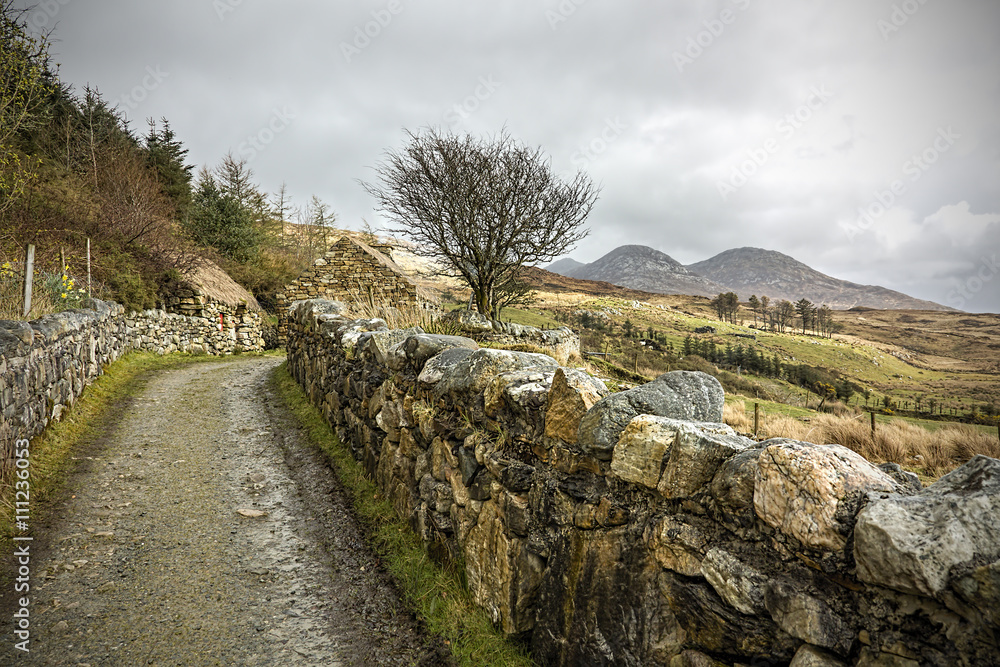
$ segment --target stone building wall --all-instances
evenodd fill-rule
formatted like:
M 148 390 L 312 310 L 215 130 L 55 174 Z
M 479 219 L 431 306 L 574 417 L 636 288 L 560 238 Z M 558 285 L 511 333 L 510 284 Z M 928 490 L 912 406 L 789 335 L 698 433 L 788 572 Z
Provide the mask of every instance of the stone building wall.
M 244 312 L 238 316 L 218 309 L 212 304 L 205 306 L 205 317 L 188 317 L 157 310 L 125 313 L 123 307 L 115 303 L 93 300 L 93 309 L 75 310 L 46 316 L 30 322 L 0 321 L 0 475 L 0 484 L 5 482 L 12 461 L 14 441 L 34 437 L 69 406 L 105 367 L 129 350 L 142 350 L 163 354 L 179 351 L 221 355 L 263 350 L 258 313 Z M 223 324 L 220 331 L 220 314 Z
M 347 320 L 337 304 L 318 300 L 296 303 L 291 310 L 287 348 L 290 371 L 375 481 L 436 557 L 463 563 L 472 595 L 506 633 L 526 640 L 539 664 L 864 666 L 993 665 L 1000 648 L 1000 532 L 994 519 L 1000 508 L 1000 461 L 979 456 L 924 490 L 914 476 L 891 465 L 875 466 L 844 447 L 778 439 L 755 443 L 721 423 L 723 392 L 717 380 L 701 373 L 674 372 L 631 390 L 610 395 L 601 382 L 546 355 L 480 348 L 469 338 L 388 330 L 380 320 Z
M 368 246 L 345 236 L 332 245 L 329 251 L 276 296 L 279 317 L 278 326 L 278 339 L 282 345 L 287 337 L 287 308 L 295 301 L 318 298 L 334 299 L 348 303 L 361 301 L 398 307 L 414 307 L 420 303 L 416 286 L 391 263 L 391 247 L 387 245 Z

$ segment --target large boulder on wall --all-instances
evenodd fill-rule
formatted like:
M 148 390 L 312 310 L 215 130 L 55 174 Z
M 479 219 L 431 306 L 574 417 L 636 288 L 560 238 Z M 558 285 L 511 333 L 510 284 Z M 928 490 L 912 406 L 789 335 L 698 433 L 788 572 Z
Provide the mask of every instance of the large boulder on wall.
M 622 432 L 636 415 L 645 414 L 691 421 L 721 422 L 724 399 L 724 391 L 718 380 L 703 372 L 675 371 L 661 375 L 653 381 L 637 387 L 610 395 L 597 402 L 584 416 L 579 425 L 577 441 L 584 452 L 602 460 L 610 460 Z

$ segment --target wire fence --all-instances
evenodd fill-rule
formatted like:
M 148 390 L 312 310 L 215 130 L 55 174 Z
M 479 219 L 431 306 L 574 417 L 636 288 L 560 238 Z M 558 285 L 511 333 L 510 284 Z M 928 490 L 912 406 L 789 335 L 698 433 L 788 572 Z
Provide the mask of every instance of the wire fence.
M 0 319 L 17 320 L 35 319 L 43 315 L 87 306 L 94 290 L 90 276 L 90 240 L 87 239 L 85 259 L 82 266 L 71 266 L 64 251 L 60 249 L 58 265 L 54 267 L 38 267 L 35 262 L 35 246 L 30 244 L 25 246 L 23 255 L 19 258 L 8 259 L 1 257 L 0 266 Z

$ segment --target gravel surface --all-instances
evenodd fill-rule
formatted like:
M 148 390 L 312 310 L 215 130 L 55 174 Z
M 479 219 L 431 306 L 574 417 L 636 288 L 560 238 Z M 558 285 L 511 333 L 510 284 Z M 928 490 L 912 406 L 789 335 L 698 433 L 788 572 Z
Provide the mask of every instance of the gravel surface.
M 31 655 L 12 650 L 11 595 L 5 590 L 0 664 L 79 665 L 433 665 L 450 663 L 440 640 L 426 637 L 398 598 L 398 592 L 366 545 L 333 472 L 308 445 L 268 384 L 269 376 L 282 359 L 274 357 L 247 357 L 225 362 L 196 364 L 158 373 L 140 394 L 123 406 L 106 436 L 79 456 L 78 471 L 69 479 L 65 501 L 53 511 L 59 518 L 33 531 Z

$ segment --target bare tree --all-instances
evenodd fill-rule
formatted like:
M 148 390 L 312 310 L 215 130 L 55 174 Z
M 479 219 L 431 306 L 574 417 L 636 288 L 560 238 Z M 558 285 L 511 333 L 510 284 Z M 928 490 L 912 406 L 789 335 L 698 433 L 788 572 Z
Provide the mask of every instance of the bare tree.
M 117 233 L 125 244 L 139 243 L 151 247 L 162 248 L 170 245 L 173 228 L 171 221 L 173 206 L 161 189 L 159 182 L 154 174 L 134 148 L 123 140 L 107 142 L 98 148 L 94 154 L 96 190 L 97 198 L 101 205 L 102 224 Z
M 321 254 L 329 249 L 329 244 L 328 233 L 335 221 L 336 217 L 330 210 L 330 206 L 324 202 L 316 195 L 312 195 L 307 209 L 309 219 L 310 229 L 316 231 L 317 237 L 322 236 L 322 249 Z
M 409 144 L 400 151 L 388 151 L 383 162 L 375 170 L 383 184 L 361 183 L 376 200 L 378 209 L 398 227 L 390 230 L 414 240 L 422 253 L 439 261 L 446 269 L 462 278 L 470 287 L 479 312 L 497 319 L 501 307 L 525 291 L 518 277 L 522 267 L 552 260 L 574 247 L 589 231 L 581 227 L 597 199 L 600 191 L 582 171 L 568 182 L 557 178 L 540 148 L 531 148 L 515 142 L 505 130 L 489 139 L 453 135 L 431 128 L 419 135 L 408 132 Z
M 775 306 L 774 315 L 779 332 L 784 333 L 789 324 L 791 323 L 796 313 L 794 305 L 790 302 L 786 300 L 782 300 Z
M 291 207 L 290 202 L 290 196 L 287 192 L 287 188 L 286 184 L 283 180 L 277 193 L 272 196 L 272 217 L 280 227 L 279 232 L 279 243 L 283 248 L 285 245 L 285 223 L 289 216 Z

